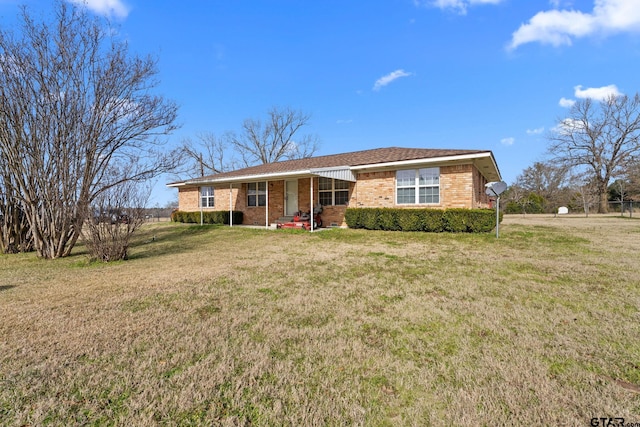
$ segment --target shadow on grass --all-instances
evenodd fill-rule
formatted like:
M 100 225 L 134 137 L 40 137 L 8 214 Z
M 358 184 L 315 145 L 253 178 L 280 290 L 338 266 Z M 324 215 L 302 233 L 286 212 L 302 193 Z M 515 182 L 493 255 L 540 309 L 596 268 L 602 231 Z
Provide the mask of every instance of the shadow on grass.
M 16 287 L 16 285 L 3 285 L 1 286 L 0 287 L 0 292 L 3 291 L 11 289 Z
M 213 231 L 226 227 L 221 225 L 198 225 L 169 223 L 160 226 L 144 227 L 134 236 L 134 240 L 131 243 L 131 250 L 128 259 L 133 260 L 149 258 L 166 255 L 179 254 L 196 250 L 201 247 L 213 244 L 214 240 L 205 238 L 206 235 L 211 235 Z

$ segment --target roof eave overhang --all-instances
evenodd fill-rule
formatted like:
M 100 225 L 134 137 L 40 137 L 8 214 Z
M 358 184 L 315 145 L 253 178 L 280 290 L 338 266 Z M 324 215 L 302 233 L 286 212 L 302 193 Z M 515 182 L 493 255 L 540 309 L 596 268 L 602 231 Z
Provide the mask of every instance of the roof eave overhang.
M 269 181 L 320 176 L 356 182 L 355 173 L 368 170 L 381 170 L 420 165 L 439 164 L 474 163 L 480 172 L 490 181 L 501 181 L 501 176 L 491 151 L 477 153 L 428 158 L 369 164 L 354 166 L 341 166 L 321 168 L 316 168 L 263 174 L 247 175 L 241 175 L 229 177 L 201 179 L 195 179 L 167 184 L 167 186 L 176 188 L 181 187 L 208 184 L 229 184 L 249 182 Z
M 474 163 L 483 175 L 490 181 L 501 181 L 501 176 L 494 158 L 492 152 L 486 151 L 487 152 L 429 158 L 423 158 L 391 162 L 360 165 L 350 167 L 354 171 L 379 170 L 388 170 L 403 167 L 432 164 L 449 164 Z
M 312 176 L 310 170 L 296 170 L 298 171 L 283 172 L 266 174 L 246 175 L 240 175 L 236 176 L 219 178 L 197 179 L 188 180 L 181 183 L 170 185 L 175 187 L 184 186 L 189 186 L 207 184 L 228 184 L 250 182 L 256 182 L 296 178 L 302 178 Z
M 488 152 L 484 153 L 479 153 L 460 155 L 426 158 L 422 158 L 390 162 L 369 164 L 354 166 L 350 169 L 357 170 L 369 169 L 388 168 L 410 166 L 421 164 L 436 163 L 465 160 L 472 160 L 481 157 L 491 156 L 491 153 Z
M 166 184 L 167 187 L 178 188 L 178 187 L 182 187 L 186 185 L 187 185 L 185 181 L 180 181 L 182 182 L 174 182 Z

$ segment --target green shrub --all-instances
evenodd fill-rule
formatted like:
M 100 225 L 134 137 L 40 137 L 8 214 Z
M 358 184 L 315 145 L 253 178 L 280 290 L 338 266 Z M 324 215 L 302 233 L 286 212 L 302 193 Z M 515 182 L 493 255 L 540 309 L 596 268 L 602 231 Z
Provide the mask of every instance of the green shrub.
M 495 211 L 491 210 L 491 215 L 486 214 L 485 210 L 470 210 L 468 214 L 470 218 L 469 227 L 469 231 L 474 233 L 489 232 L 494 229 L 496 224 Z M 503 215 L 500 211 L 499 220 L 501 223 Z
M 470 221 L 466 214 L 467 209 L 448 209 L 443 212 L 443 217 L 444 227 L 445 231 L 454 232 L 467 232 L 467 223 Z
M 406 231 L 425 231 L 424 226 L 424 219 L 419 210 L 411 209 L 396 209 L 397 215 L 397 223 L 399 227 L 399 230 Z
M 398 216 L 398 210 L 396 209 L 383 208 L 378 210 L 378 221 L 380 229 L 385 230 L 396 231 L 401 230 L 397 220 Z
M 345 221 L 349 227 L 354 229 L 363 228 L 361 216 L 362 209 L 357 209 L 351 208 L 353 209 L 347 209 L 345 213 Z
M 545 201 L 543 197 L 535 193 L 529 193 L 527 196 L 516 201 L 512 200 L 508 202 L 505 207 L 505 212 L 509 214 L 535 214 L 544 213 Z
M 224 224 L 228 225 L 230 223 L 229 219 L 230 215 L 229 211 L 209 211 L 205 212 L 202 212 L 202 222 L 205 224 Z M 201 212 L 199 211 L 194 212 L 178 211 L 174 211 L 171 216 L 172 222 L 191 223 L 199 224 L 201 221 Z M 243 221 L 243 213 L 240 211 L 233 211 L 233 224 L 241 224 Z
M 445 231 L 445 230 L 442 212 L 441 210 L 429 209 L 424 209 L 422 214 L 422 218 L 423 230 L 427 232 L 441 232 Z
M 361 213 L 361 218 L 362 228 L 373 230 L 377 230 L 381 229 L 378 220 L 378 209 L 363 209 Z
M 347 208 L 345 215 L 345 221 L 350 228 L 361 228 L 373 230 L 388 230 L 440 232 L 446 231 L 451 232 L 490 232 L 495 226 L 495 211 L 488 209 L 464 209 L 460 208 L 443 210 L 437 209 L 402 209 L 380 208 Z M 502 214 L 498 217 L 502 220 Z

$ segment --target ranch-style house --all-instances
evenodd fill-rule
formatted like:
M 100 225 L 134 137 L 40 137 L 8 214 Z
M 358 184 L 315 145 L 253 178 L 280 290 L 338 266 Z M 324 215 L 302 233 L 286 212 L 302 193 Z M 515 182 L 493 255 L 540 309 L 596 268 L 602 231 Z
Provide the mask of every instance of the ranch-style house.
M 485 183 L 502 180 L 493 152 L 484 150 L 433 149 L 390 147 L 270 163 L 167 184 L 178 189 L 179 210 L 190 211 L 234 210 L 243 212 L 243 224 L 269 226 L 284 216 L 291 216 L 297 211 L 308 211 L 319 203 L 322 207 L 322 221 L 325 226 L 345 226 L 344 216 L 347 207 L 432 208 L 489 208 L 490 201 L 485 192 Z

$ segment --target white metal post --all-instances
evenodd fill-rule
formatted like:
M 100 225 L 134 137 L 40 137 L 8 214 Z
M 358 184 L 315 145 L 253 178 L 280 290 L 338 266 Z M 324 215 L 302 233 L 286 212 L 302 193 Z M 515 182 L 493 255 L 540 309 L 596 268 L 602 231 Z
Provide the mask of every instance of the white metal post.
M 496 201 L 496 238 L 499 238 L 499 217 L 500 201 L 500 197 L 498 194 Z
M 313 175 L 310 179 L 310 218 L 311 230 L 309 231 L 313 232 L 314 230 L 314 219 L 313 198 L 313 193 L 314 195 L 313 186 Z
M 203 213 L 202 194 L 202 187 L 199 187 L 199 195 L 200 213 L 200 224 L 202 227 L 203 223 Z
M 265 228 L 269 228 L 269 181 L 266 181 L 265 189 L 265 196 L 266 200 L 265 205 L 266 219 Z
M 230 227 L 233 227 L 233 216 L 232 218 L 233 213 L 232 194 L 232 183 L 230 183 L 229 192 L 229 203 L 230 221 Z

